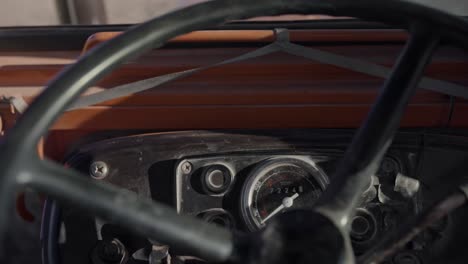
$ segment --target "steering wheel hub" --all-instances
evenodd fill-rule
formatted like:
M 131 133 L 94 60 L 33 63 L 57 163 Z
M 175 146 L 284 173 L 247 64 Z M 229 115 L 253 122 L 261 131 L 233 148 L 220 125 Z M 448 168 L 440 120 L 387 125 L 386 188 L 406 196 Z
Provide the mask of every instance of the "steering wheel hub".
M 339 228 L 327 217 L 321 214 L 311 210 L 294 210 L 283 213 L 269 223 L 264 229 L 260 231 L 259 239 L 256 244 L 259 248 L 251 247 L 251 263 L 296 263 L 301 264 L 316 263 L 322 263 L 329 264 L 344 263 L 348 256 L 345 256 L 349 242 Z

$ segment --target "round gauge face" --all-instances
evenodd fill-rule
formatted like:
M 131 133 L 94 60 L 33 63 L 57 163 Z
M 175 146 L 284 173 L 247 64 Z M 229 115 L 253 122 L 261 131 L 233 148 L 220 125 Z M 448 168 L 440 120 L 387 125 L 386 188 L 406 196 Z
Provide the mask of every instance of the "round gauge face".
M 328 179 L 324 172 L 311 161 L 307 162 L 301 160 L 291 159 L 273 159 L 264 162 L 253 170 L 243 188 L 241 207 L 241 211 L 248 228 L 253 231 L 263 227 L 270 220 L 277 215 L 282 213 L 288 210 L 312 208 L 315 202 L 320 196 L 328 183 Z

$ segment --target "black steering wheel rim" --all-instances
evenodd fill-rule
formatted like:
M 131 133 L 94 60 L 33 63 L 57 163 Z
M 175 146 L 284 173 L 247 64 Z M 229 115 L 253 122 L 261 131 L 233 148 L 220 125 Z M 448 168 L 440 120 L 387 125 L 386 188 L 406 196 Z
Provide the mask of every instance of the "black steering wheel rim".
M 195 5 L 149 21 L 132 29 L 95 49 L 67 68 L 56 78 L 49 83 L 47 88 L 31 105 L 8 134 L 0 150 L 0 245 L 4 242 L 7 223 L 7 211 L 11 208 L 14 191 L 18 186 L 30 186 L 57 198 L 76 203 L 108 218 L 128 224 L 120 218 L 125 216 L 124 212 L 114 212 L 112 206 L 107 203 L 87 198 L 84 189 L 91 188 L 97 192 L 107 190 L 108 197 L 103 194 L 102 199 L 115 200 L 115 190 L 108 186 L 95 184 L 76 179 L 75 175 L 70 175 L 74 182 L 61 181 L 57 182 L 60 178 L 48 178 L 46 174 L 58 174 L 58 169 L 48 161 L 40 161 L 34 150 L 42 136 L 46 135 L 48 129 L 59 116 L 83 91 L 119 65 L 131 58 L 138 56 L 149 50 L 162 46 L 168 40 L 181 34 L 233 20 L 259 16 L 293 13 L 305 14 L 316 13 L 340 16 L 350 16 L 401 25 L 412 30 L 413 36 L 390 79 L 386 84 L 371 114 L 356 136 L 338 172 L 344 182 L 332 183 L 332 191 L 326 193 L 317 210 L 329 218 L 343 231 L 347 225 L 346 219 L 354 208 L 331 196 L 337 192 L 348 192 L 352 197 L 365 183 L 352 186 L 345 176 L 349 174 L 361 180 L 374 170 L 388 147 L 398 124 L 408 99 L 414 90 L 440 38 L 468 47 L 468 22 L 460 18 L 435 9 L 401 0 L 375 1 L 371 0 L 261 0 L 256 1 L 244 0 L 218 0 Z M 182 235 L 176 240 L 172 240 L 169 235 L 175 226 L 165 226 L 168 231 L 162 235 L 162 242 L 180 243 L 196 255 L 210 260 L 221 261 L 232 260 L 236 253 L 232 236 L 225 231 L 209 227 L 215 234 L 206 238 L 206 245 L 194 245 L 186 240 L 195 238 L 202 233 L 196 232 Z M 143 227 L 135 227 L 137 232 L 155 236 L 162 233 L 161 227 L 151 229 L 147 217 L 140 220 Z M 116 198 L 125 200 L 123 204 L 130 205 L 136 202 L 133 196 L 125 194 Z M 373 125 L 377 118 L 389 118 L 389 125 Z M 199 222 L 183 219 L 178 224 L 186 223 L 188 227 Z M 390 93 L 388 87 L 401 86 L 400 92 Z M 383 113 L 389 107 L 396 113 Z M 373 144 L 366 143 L 366 139 L 376 139 Z M 162 213 L 154 208 L 153 217 Z M 370 154 L 364 154 L 367 148 L 373 149 Z M 0 260 L 6 255 L 0 250 Z M 99 208 L 107 208 L 103 213 Z

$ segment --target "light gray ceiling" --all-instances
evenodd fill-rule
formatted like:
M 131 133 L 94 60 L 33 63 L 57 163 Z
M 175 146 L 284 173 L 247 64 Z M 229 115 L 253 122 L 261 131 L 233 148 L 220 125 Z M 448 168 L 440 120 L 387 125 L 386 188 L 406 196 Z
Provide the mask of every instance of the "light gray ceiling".
M 82 0 L 0 0 L 0 26 L 44 25 L 55 25 L 60 24 L 60 18 L 56 6 L 56 1 L 61 1 L 82 3 L 87 2 Z M 155 16 L 163 14 L 180 7 L 202 1 L 204 0 L 108 0 L 92 0 L 95 1 L 103 1 L 105 15 L 107 23 L 113 24 L 128 23 L 136 23 L 141 22 Z M 441 8 L 447 11 L 460 15 L 468 15 L 468 0 L 409 0 Z M 375 0 L 378 1 L 386 1 L 384 0 Z

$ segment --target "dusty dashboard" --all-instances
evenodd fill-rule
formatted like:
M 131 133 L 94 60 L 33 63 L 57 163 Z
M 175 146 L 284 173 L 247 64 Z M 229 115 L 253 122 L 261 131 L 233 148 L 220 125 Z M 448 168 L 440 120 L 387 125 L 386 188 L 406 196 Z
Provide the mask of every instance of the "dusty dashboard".
M 273 217 L 287 210 L 311 208 L 333 179 L 333 172 L 351 139 L 354 131 L 342 130 L 281 130 L 277 131 L 236 131 L 222 132 L 194 131 L 140 135 L 107 140 L 81 147 L 67 161 L 68 165 L 83 172 L 96 180 L 108 182 L 171 206 L 181 214 L 188 214 L 227 228 L 248 232 L 260 230 Z M 352 222 L 350 235 L 356 254 L 361 254 L 411 216 L 416 214 L 436 197 L 434 185 L 444 188 L 437 178 L 445 176 L 443 168 L 457 168 L 466 167 L 464 160 L 468 157 L 467 153 L 461 145 L 461 137 L 437 135 L 430 136 L 417 131 L 398 134 L 383 161 L 377 174 L 373 176 L 366 191 L 362 195 L 358 212 Z M 88 251 L 81 259 L 65 254 L 61 255 L 67 263 L 100 263 L 98 248 L 102 241 L 118 239 L 127 252 L 127 263 L 147 263 L 148 259 L 141 251 L 151 244 L 147 239 L 135 237 L 123 229 L 83 215 L 72 207 L 64 208 L 61 217 L 63 233 L 67 233 L 65 242 L 59 244 L 63 252 L 72 252 L 78 245 Z M 449 223 L 445 222 L 430 229 L 427 234 L 408 245 L 407 249 L 389 263 L 425 263 L 429 259 L 428 254 L 436 244 L 440 249 L 445 232 L 450 229 Z M 87 236 L 81 227 L 78 232 L 72 230 L 73 226 L 89 226 Z M 441 157 L 448 158 L 443 164 L 430 168 L 435 161 L 440 161 Z

